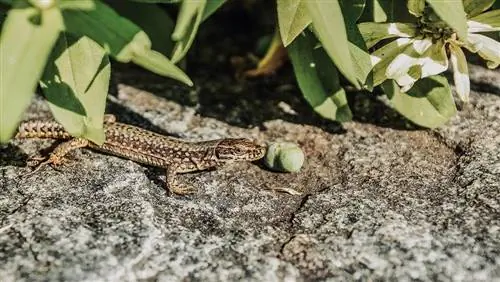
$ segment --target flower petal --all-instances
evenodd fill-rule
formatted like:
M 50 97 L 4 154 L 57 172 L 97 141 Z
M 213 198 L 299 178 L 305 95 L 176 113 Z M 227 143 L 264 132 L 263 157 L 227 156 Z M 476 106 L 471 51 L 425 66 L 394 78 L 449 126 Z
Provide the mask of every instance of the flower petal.
M 389 38 L 400 37 L 414 37 L 417 32 L 417 28 L 416 24 L 406 23 L 378 23 L 367 22 L 358 24 L 358 27 L 367 45 L 367 49 L 372 47 L 381 40 Z
M 450 59 L 453 70 L 454 81 L 455 83 L 456 91 L 462 101 L 467 102 L 469 101 L 470 85 L 469 75 L 467 62 L 464 54 L 460 47 L 453 44 L 449 44 L 450 55 Z
M 429 50 L 431 50 L 433 45 L 432 40 L 428 38 L 425 38 L 421 40 L 415 40 L 412 44 L 405 48 L 403 52 L 396 56 L 392 62 L 388 65 L 386 72 L 387 77 L 398 81 L 402 81 L 401 77 L 408 73 L 411 68 L 416 65 L 421 65 L 421 56 Z
M 471 19 L 467 22 L 468 26 L 468 33 L 483 32 L 500 31 L 500 9 L 496 10 L 490 11 L 479 15 Z
M 387 79 L 386 70 L 389 65 L 398 54 L 399 54 L 408 46 L 414 41 L 414 39 L 408 38 L 398 38 L 373 52 L 371 56 L 373 67 L 373 85 L 375 86 L 380 84 Z
M 422 78 L 438 74 L 443 72 L 448 69 L 448 60 L 443 40 L 439 40 L 421 57 L 419 62 L 422 67 L 421 74 Z
M 468 41 L 465 47 L 474 52 L 475 51 L 484 59 L 487 61 L 487 66 L 492 69 L 498 67 L 500 64 L 500 43 L 489 37 L 479 34 L 469 34 Z

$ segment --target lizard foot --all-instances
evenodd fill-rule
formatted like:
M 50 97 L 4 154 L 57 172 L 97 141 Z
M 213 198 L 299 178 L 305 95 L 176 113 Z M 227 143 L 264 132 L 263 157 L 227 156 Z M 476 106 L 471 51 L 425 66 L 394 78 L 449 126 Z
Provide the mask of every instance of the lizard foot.
M 190 186 L 184 184 L 180 184 L 176 183 L 175 185 L 166 185 L 169 187 L 167 187 L 170 192 L 179 195 L 188 195 L 195 194 L 197 190 L 194 188 Z
M 28 167 L 35 167 L 32 171 L 27 174 L 28 175 L 34 174 L 47 165 L 49 165 L 53 168 L 57 170 L 57 168 L 56 167 L 61 165 L 66 160 L 63 158 L 52 154 L 49 158 L 45 160 L 45 158 L 41 157 L 34 157 L 29 159 L 27 163 Z

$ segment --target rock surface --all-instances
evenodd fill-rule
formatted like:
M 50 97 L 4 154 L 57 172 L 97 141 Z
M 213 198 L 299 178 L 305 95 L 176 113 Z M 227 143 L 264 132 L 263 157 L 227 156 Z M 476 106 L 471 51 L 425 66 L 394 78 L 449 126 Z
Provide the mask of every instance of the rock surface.
M 72 160 L 58 170 L 45 169 L 34 175 L 26 175 L 25 159 L 50 146 L 53 142 L 36 140 L 16 141 L 0 149 L 0 281 L 224 281 L 231 280 L 266 281 L 345 280 L 500 281 L 500 103 L 499 72 L 471 66 L 473 91 L 470 104 L 462 107 L 457 117 L 438 130 L 416 129 L 372 96 L 364 94 L 350 95 L 356 120 L 342 125 L 318 119 L 301 99 L 289 69 L 281 71 L 276 77 L 244 81 L 234 80 L 227 55 L 221 55 L 212 49 L 194 50 L 201 60 L 190 64 L 197 87 L 191 90 L 133 67 L 119 66 L 115 71 L 107 111 L 116 114 L 119 120 L 191 140 L 236 136 L 249 137 L 263 142 L 288 141 L 299 143 L 306 155 L 306 163 L 300 173 L 289 174 L 266 171 L 260 164 L 240 163 L 201 173 L 182 175 L 180 179 L 199 189 L 198 194 L 188 197 L 169 196 L 165 193 L 163 171 L 84 149 L 71 154 Z M 25 118 L 47 116 L 48 110 L 41 98 L 35 98 Z M 300 196 L 283 193 L 279 189 L 291 189 L 301 192 Z

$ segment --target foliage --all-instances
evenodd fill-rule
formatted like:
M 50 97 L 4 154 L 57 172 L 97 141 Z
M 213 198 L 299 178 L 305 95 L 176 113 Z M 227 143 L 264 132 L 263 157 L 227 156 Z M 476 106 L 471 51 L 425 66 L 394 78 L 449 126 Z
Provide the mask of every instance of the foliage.
M 457 94 L 464 101 L 468 101 L 470 89 L 465 49 L 482 57 L 490 69 L 500 65 L 500 43 L 496 41 L 500 30 L 500 0 L 409 0 L 405 1 L 387 0 L 276 0 L 278 37 L 287 49 L 300 88 L 306 100 L 316 112 L 325 118 L 342 122 L 350 120 L 352 115 L 347 102 L 346 83 L 359 90 L 372 91 L 378 86 L 387 96 L 387 104 L 415 123 L 427 127 L 437 127 L 446 122 L 456 111 L 450 87 L 442 73 L 451 66 Z M 219 0 L 0 0 L 0 21 L 2 25 L 0 36 L 0 142 L 6 142 L 13 134 L 37 86 L 41 88 L 55 117 L 72 135 L 86 138 L 96 143 L 103 143 L 102 120 L 110 75 L 109 57 L 120 62 L 136 64 L 148 70 L 191 86 L 193 81 L 177 65 L 187 55 L 199 28 L 207 18 L 227 1 Z M 174 20 L 164 7 L 172 7 L 178 10 Z

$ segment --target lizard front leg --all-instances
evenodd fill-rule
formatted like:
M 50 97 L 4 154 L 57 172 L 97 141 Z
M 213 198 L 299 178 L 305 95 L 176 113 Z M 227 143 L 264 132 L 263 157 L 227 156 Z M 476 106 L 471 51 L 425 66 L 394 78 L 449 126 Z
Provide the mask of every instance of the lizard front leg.
M 88 146 L 89 142 L 88 140 L 81 138 L 74 138 L 57 146 L 46 161 L 40 163 L 32 164 L 38 166 L 30 173 L 34 173 L 45 165 L 49 164 L 58 165 L 62 164 L 64 161 L 64 156 L 73 150 L 84 147 Z M 37 161 L 39 160 L 34 160 Z
M 172 165 L 171 165 L 167 167 L 166 172 L 166 185 L 168 190 L 173 193 L 180 195 L 185 195 L 192 194 L 196 192 L 196 189 L 193 188 L 185 184 L 179 183 L 177 180 L 177 176 L 178 172 L 176 167 Z

